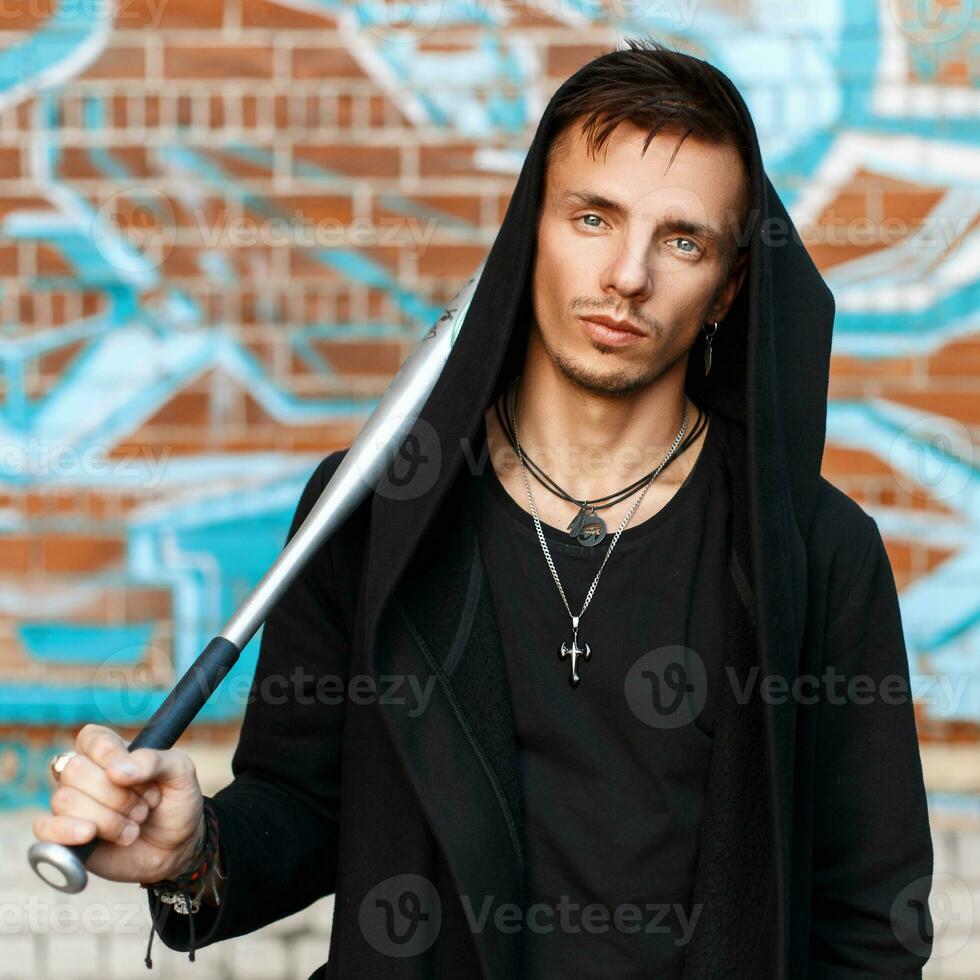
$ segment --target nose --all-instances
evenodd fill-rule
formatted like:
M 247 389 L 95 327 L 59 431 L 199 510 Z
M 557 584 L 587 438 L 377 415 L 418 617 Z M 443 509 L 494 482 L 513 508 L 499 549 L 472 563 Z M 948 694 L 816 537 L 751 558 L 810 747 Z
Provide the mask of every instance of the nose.
M 647 261 L 646 248 L 637 241 L 631 241 L 624 238 L 617 244 L 615 254 L 601 275 L 600 285 L 604 293 L 613 290 L 623 296 L 641 302 L 650 297 L 653 286 L 650 265 Z

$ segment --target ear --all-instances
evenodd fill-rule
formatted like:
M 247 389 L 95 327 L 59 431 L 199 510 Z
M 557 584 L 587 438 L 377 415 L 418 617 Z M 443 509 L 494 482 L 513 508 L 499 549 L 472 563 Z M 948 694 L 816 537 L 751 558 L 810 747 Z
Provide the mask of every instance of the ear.
M 718 293 L 705 318 L 707 322 L 721 321 L 726 316 L 740 289 L 748 268 L 749 254 L 748 249 L 743 249 L 739 253 L 726 280 Z

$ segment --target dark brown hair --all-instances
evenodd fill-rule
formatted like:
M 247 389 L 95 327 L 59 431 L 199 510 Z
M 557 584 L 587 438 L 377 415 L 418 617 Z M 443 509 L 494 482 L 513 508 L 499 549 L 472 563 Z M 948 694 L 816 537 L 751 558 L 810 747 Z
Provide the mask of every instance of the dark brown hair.
M 546 156 L 546 167 L 566 147 L 571 123 L 586 115 L 581 127 L 593 157 L 601 149 L 617 126 L 625 120 L 649 130 L 643 144 L 643 153 L 660 130 L 681 134 L 671 158 L 671 162 L 689 133 L 707 142 L 734 146 L 741 155 L 746 175 L 751 174 L 750 157 L 753 141 L 744 120 L 718 72 L 705 61 L 674 50 L 651 38 L 626 38 L 628 49 L 608 51 L 581 68 L 573 82 L 566 83 L 553 105 L 553 132 Z M 736 219 L 743 225 L 750 202 L 749 186 L 744 187 L 743 211 Z M 731 249 L 728 264 L 734 264 L 738 251 Z

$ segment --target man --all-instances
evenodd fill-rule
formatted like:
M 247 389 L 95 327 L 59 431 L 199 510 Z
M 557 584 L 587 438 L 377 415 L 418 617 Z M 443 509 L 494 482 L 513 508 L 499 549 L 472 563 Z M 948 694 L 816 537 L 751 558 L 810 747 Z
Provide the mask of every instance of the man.
M 336 893 L 329 959 L 313 978 L 534 977 L 918 978 L 931 946 L 928 900 L 932 852 L 897 594 L 876 522 L 820 476 L 834 303 L 765 175 L 751 117 L 732 82 L 706 62 L 636 41 L 585 66 L 562 85 L 546 108 L 462 329 L 441 379 L 385 481 L 314 558 L 268 620 L 229 785 L 204 802 L 215 817 L 224 878 L 215 901 L 191 915 L 171 914 L 150 889 L 149 904 L 164 942 L 183 951 L 249 932 Z M 302 494 L 290 533 L 296 532 L 344 454 L 323 460 Z M 159 757 L 139 749 L 133 786 L 150 783 Z M 320 681 L 339 678 L 345 697 L 326 701 Z M 88 732 L 106 758 L 122 749 Z M 187 833 L 174 868 L 191 864 Z

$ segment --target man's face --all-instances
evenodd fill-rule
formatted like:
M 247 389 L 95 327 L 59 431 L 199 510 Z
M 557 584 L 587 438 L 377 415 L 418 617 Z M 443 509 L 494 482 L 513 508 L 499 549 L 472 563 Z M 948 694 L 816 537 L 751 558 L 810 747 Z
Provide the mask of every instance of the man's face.
M 743 201 L 744 166 L 736 148 L 702 141 L 689 134 L 667 168 L 680 136 L 662 129 L 641 156 L 646 130 L 624 121 L 613 132 L 594 160 L 576 123 L 566 132 L 566 145 L 549 165 L 537 232 L 537 251 L 533 277 L 533 303 L 536 334 L 554 363 L 576 386 L 598 393 L 621 396 L 647 387 L 681 360 L 686 368 L 686 355 L 703 324 L 722 319 L 736 296 L 746 268 L 747 255 L 728 270 Z M 633 324 L 643 336 L 603 335 L 581 318 L 602 315 Z

